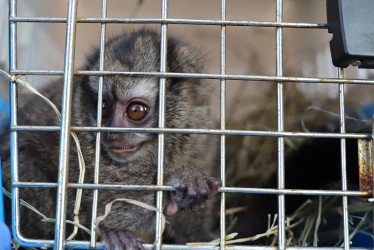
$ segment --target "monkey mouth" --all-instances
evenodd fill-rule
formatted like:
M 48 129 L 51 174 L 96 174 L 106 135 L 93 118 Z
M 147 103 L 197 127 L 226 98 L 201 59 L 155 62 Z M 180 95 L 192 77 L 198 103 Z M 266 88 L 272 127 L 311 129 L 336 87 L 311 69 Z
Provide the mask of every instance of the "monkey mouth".
M 141 148 L 143 144 L 140 144 L 136 146 L 120 146 L 114 145 L 110 147 L 110 151 L 117 157 L 120 158 L 124 158 L 136 152 Z

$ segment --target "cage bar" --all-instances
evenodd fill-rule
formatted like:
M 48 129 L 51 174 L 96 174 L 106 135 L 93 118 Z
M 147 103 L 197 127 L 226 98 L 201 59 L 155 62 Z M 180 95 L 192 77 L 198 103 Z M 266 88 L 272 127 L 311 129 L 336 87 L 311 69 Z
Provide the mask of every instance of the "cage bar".
M 251 81 L 283 82 L 309 83 L 342 84 L 351 84 L 358 85 L 356 84 L 370 85 L 374 85 L 374 80 L 359 79 L 325 78 L 300 77 L 278 76 L 250 75 L 219 74 L 211 74 L 189 73 L 175 73 L 169 72 L 165 73 L 157 72 L 128 72 L 106 71 L 84 71 L 78 70 L 74 72 L 76 76 L 77 75 L 102 76 L 121 75 L 135 77 L 156 77 L 179 78 L 204 79 L 216 79 Z M 52 70 L 13 70 L 9 73 L 16 75 L 62 75 L 64 71 Z
M 226 249 L 226 236 L 225 207 L 225 193 L 221 193 L 220 214 L 220 249 Z M 226 99 L 226 80 L 221 78 L 220 85 L 220 127 L 223 131 L 226 127 L 226 105 L 225 107 Z M 226 139 L 225 135 L 220 135 L 220 165 L 221 187 L 224 188 L 226 184 L 225 183 L 225 176 L 226 144 Z M 221 39 L 220 54 L 220 74 L 226 74 L 226 26 L 221 25 L 221 31 L 220 35 Z M 226 0 L 221 0 L 221 21 L 226 19 Z
M 265 131 L 243 130 L 225 130 L 211 129 L 207 130 L 203 129 L 188 129 L 160 128 L 117 128 L 103 127 L 99 128 L 95 127 L 71 127 L 72 131 L 86 131 L 117 132 L 125 132 L 148 133 L 175 133 L 198 134 L 223 135 L 250 136 L 260 136 L 279 137 L 302 138 L 346 138 L 367 139 L 371 138 L 371 134 L 361 133 L 347 133 L 343 134 L 337 133 L 306 132 L 291 132 Z M 11 128 L 15 131 L 58 131 L 61 129 L 56 126 L 22 126 L 18 125 Z
M 65 236 L 67 196 L 68 166 L 70 139 L 71 106 L 71 96 L 74 65 L 76 21 L 78 4 L 77 0 L 70 0 L 68 3 L 68 8 L 66 33 L 64 79 L 64 84 L 62 102 L 61 130 L 60 139 L 59 164 L 58 186 L 57 195 L 57 203 L 55 229 L 55 238 L 54 249 L 65 249 Z
M 285 196 L 282 194 L 278 196 L 278 248 L 282 250 L 286 248 L 285 233 Z M 283 31 L 282 27 L 276 27 L 276 76 L 283 76 Z M 285 189 L 284 158 L 284 137 L 278 137 L 278 189 Z M 283 94 L 283 83 L 279 82 L 277 85 L 277 129 L 280 132 L 284 131 L 284 117 Z M 282 22 L 283 18 L 283 0 L 277 0 L 276 5 L 276 22 Z
M 292 189 L 283 189 L 281 190 L 277 188 L 253 188 L 231 187 L 225 187 L 219 188 L 218 192 L 225 193 L 232 193 L 265 194 L 290 195 L 308 195 L 313 196 L 317 195 L 324 196 L 342 196 L 363 197 L 368 196 L 370 192 L 364 191 L 352 191 L 330 190 L 314 190 L 302 189 L 298 190 Z M 133 190 L 166 191 L 176 191 L 173 187 L 169 186 L 159 185 L 134 185 L 112 184 L 89 184 L 69 183 L 67 188 L 82 188 L 86 189 L 113 190 Z M 40 187 L 47 188 L 56 188 L 58 183 L 36 182 L 14 182 L 13 185 L 14 187 L 25 188 L 25 187 L 34 188 Z
M 159 212 L 156 213 L 155 248 L 160 250 L 162 247 L 162 215 L 161 217 L 162 209 L 162 202 L 163 192 L 158 190 L 156 200 L 156 206 Z M 165 148 L 164 139 L 164 133 L 158 133 L 158 151 L 157 174 L 157 185 L 163 185 L 164 171 L 164 152 Z M 168 40 L 167 33 L 168 29 L 167 24 L 161 24 L 161 38 L 160 45 L 161 43 L 160 54 L 160 72 L 166 72 L 167 66 L 167 52 Z M 159 95 L 159 113 L 158 128 L 165 128 L 165 114 L 166 78 L 160 78 Z M 168 12 L 168 0 L 162 0 L 161 7 L 161 15 L 162 19 L 167 18 Z
M 344 249 L 349 249 L 349 232 L 348 209 L 348 197 L 344 196 L 342 198 L 343 227 L 344 237 Z M 346 141 L 343 137 L 341 140 L 341 163 L 342 187 L 342 191 L 347 191 L 347 182 L 346 159 Z M 339 84 L 339 96 L 340 118 L 340 133 L 345 133 L 345 117 L 344 94 L 344 84 Z M 344 78 L 344 72 L 343 68 L 338 68 L 338 78 Z
M 91 230 L 90 247 L 96 247 L 96 243 L 97 235 L 95 222 L 97 217 L 98 193 L 98 189 L 93 190 L 92 212 L 91 225 Z M 95 163 L 94 178 L 94 184 L 98 184 L 99 182 L 100 159 L 101 141 L 101 132 L 97 131 L 96 137 L 95 158 Z M 101 109 L 103 101 L 103 87 L 104 77 L 100 75 L 99 80 L 98 96 L 97 107 L 97 127 L 102 127 L 102 109 Z M 99 69 L 100 71 L 104 70 L 104 65 L 105 61 L 104 59 L 105 51 L 106 23 L 102 23 L 100 33 L 100 46 Z M 107 0 L 102 0 L 102 6 L 101 17 L 106 19 L 107 11 Z
M 168 18 L 164 19 L 160 18 L 148 18 L 144 19 L 140 18 L 77 18 L 77 23 L 123 23 L 146 24 L 180 24 L 203 25 L 245 26 L 266 27 L 274 27 L 297 28 L 327 29 L 327 24 L 309 23 L 276 22 L 265 21 L 261 22 L 256 21 L 216 20 L 209 20 L 187 19 L 182 19 Z M 16 22 L 34 22 L 57 23 L 65 23 L 67 18 L 49 17 L 12 17 L 9 21 Z
M 20 242 L 23 242 L 24 240 L 20 232 L 20 225 L 19 206 L 20 208 L 19 199 L 19 188 L 12 188 L 12 234 L 14 238 Z M 9 71 L 17 69 L 17 23 L 13 22 L 9 22 Z M 18 132 L 11 129 L 10 136 L 11 158 L 11 176 L 14 181 L 19 181 L 18 166 Z M 9 82 L 10 98 L 10 126 L 17 126 L 17 111 L 18 105 L 17 84 L 14 82 Z M 13 17 L 17 16 L 17 0 L 10 0 L 9 3 L 9 16 Z

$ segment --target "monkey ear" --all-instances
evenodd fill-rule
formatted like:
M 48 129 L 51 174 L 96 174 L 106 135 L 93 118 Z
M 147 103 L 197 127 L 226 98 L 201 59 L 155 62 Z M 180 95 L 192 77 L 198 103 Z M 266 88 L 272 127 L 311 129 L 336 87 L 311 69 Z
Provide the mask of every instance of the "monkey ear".
M 203 62 L 198 49 L 190 47 L 190 46 L 183 44 L 176 44 L 174 47 L 172 43 L 170 47 L 171 52 L 170 57 L 167 59 L 173 60 L 174 58 L 174 62 L 172 61 L 170 62 L 171 70 L 172 72 L 189 73 L 201 73 L 203 69 Z
M 199 50 L 179 41 L 177 41 L 171 38 L 168 42 L 168 71 L 178 73 L 201 73 L 203 69 L 203 61 Z M 172 78 L 170 88 L 171 92 L 177 95 L 186 96 L 191 105 L 204 105 L 209 98 L 206 98 L 207 88 L 200 79 L 182 78 Z

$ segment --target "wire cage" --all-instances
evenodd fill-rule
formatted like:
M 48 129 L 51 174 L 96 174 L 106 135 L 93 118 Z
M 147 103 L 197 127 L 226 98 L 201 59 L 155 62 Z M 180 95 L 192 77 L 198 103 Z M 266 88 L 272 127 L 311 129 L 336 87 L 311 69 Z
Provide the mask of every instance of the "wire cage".
M 10 82 L 10 98 L 11 114 L 10 129 L 12 176 L 12 226 L 13 236 L 20 245 L 27 247 L 52 247 L 56 249 L 97 247 L 94 225 L 92 225 L 91 239 L 85 241 L 65 240 L 66 191 L 70 188 L 91 189 L 95 197 L 100 190 L 113 188 L 123 190 L 150 190 L 157 191 L 157 209 L 162 210 L 162 193 L 172 191 L 172 187 L 163 185 L 164 143 L 164 134 L 171 133 L 206 134 L 219 136 L 219 165 L 220 187 L 218 192 L 219 232 L 219 240 L 216 245 L 170 245 L 162 243 L 162 220 L 157 212 L 155 232 L 155 244 L 146 244 L 145 248 L 170 249 L 211 249 L 215 248 L 266 249 L 303 249 L 307 246 L 293 246 L 289 244 L 290 232 L 289 228 L 290 222 L 286 212 L 286 197 L 293 196 L 316 197 L 337 197 L 342 220 L 341 243 L 335 246 L 309 246 L 318 249 L 364 249 L 351 244 L 351 236 L 355 229 L 350 226 L 351 218 L 348 211 L 350 198 L 367 197 L 372 192 L 371 133 L 346 132 L 346 94 L 348 85 L 372 87 L 374 80 L 364 79 L 372 76 L 370 71 L 354 73 L 354 78 L 345 78 L 345 69 L 332 67 L 331 61 L 323 59 L 326 67 L 333 68 L 323 76 L 317 76 L 310 72 L 309 76 L 300 76 L 289 69 L 284 54 L 285 38 L 290 30 L 301 30 L 305 32 L 323 31 L 327 33 L 327 23 L 293 22 L 284 21 L 286 0 L 266 1 L 267 9 L 275 19 L 271 21 L 259 21 L 254 18 L 247 20 L 235 20 L 226 17 L 232 1 L 216 1 L 220 11 L 216 18 L 207 19 L 185 18 L 169 18 L 169 0 L 158 1 L 159 11 L 156 17 L 139 18 L 135 17 L 107 17 L 108 0 L 102 0 L 100 13 L 90 17 L 78 17 L 79 7 L 79 0 L 68 0 L 66 17 L 58 17 L 43 13 L 44 17 L 29 17 L 16 14 L 19 8 L 16 0 L 9 0 L 9 74 L 28 77 L 37 76 L 63 76 L 64 84 L 60 127 L 50 126 L 39 127 L 19 125 L 17 121 L 18 96 L 19 86 L 14 80 Z M 140 133 L 156 133 L 158 137 L 158 172 L 157 185 L 106 185 L 98 183 L 97 179 L 92 183 L 68 183 L 68 157 L 71 131 L 90 130 L 99 133 L 112 130 L 101 126 L 93 127 L 74 127 L 70 126 L 71 112 L 71 89 L 74 75 L 95 75 L 101 78 L 114 72 L 92 71 L 76 70 L 75 53 L 77 49 L 78 24 L 99 24 L 100 50 L 103 52 L 108 26 L 112 24 L 127 25 L 136 24 L 157 26 L 160 30 L 161 38 L 161 53 L 160 72 L 146 72 L 147 76 L 160 77 L 160 102 L 159 123 L 157 128 L 141 129 Z M 340 173 L 341 186 L 331 189 L 323 189 L 287 188 L 285 160 L 288 140 L 306 138 L 337 139 L 340 144 Z M 165 79 L 175 77 L 194 78 L 214 81 L 217 88 L 218 129 L 182 129 L 165 127 Z M 227 198 L 232 194 L 275 195 L 277 200 L 276 214 L 277 218 L 273 223 L 275 230 L 275 243 L 271 245 L 230 245 L 228 240 Z M 219 70 L 215 73 L 172 73 L 166 71 L 166 51 L 169 26 L 186 26 L 193 27 L 208 26 L 216 29 L 219 44 L 217 53 L 219 60 Z M 277 181 L 275 187 L 247 186 L 232 186 L 228 176 L 230 164 L 227 159 L 231 149 L 227 140 L 232 137 L 249 138 L 271 138 L 275 150 L 269 153 L 275 158 L 274 175 Z M 338 116 L 336 132 L 313 132 L 290 129 L 287 123 L 286 106 L 293 100 L 285 102 L 289 85 L 297 87 L 307 85 L 304 89 L 321 88 L 319 84 L 328 85 L 337 96 L 336 108 Z M 22 182 L 18 177 L 18 135 L 24 131 L 60 131 L 60 152 L 58 183 Z M 63 70 L 23 68 L 19 66 L 18 59 L 23 57 L 18 46 L 19 26 L 25 23 L 41 23 L 51 25 L 66 25 L 65 53 Z M 274 106 L 269 112 L 268 116 L 273 116 L 275 127 L 268 129 L 239 128 L 227 124 L 232 112 L 228 103 L 228 91 L 235 82 L 253 82 L 258 85 L 263 84 L 271 84 L 273 88 Z M 244 29 L 256 28 L 261 37 L 261 30 L 271 29 L 273 49 L 267 48 L 275 62 L 272 72 L 259 70 L 260 73 L 228 73 L 227 66 L 234 61 L 227 57 L 227 45 L 230 40 L 229 29 L 234 27 Z M 23 188 L 55 188 L 57 193 L 57 204 L 55 222 L 55 240 L 30 239 L 24 238 L 21 233 L 19 213 L 21 202 L 19 196 Z M 360 140 L 359 149 L 360 166 L 369 186 L 367 189 L 353 190 L 349 188 L 347 177 L 347 139 Z M 144 72 L 120 72 L 126 75 L 144 75 Z M 134 129 L 122 128 L 121 132 L 134 132 Z M 93 204 L 94 212 L 98 205 L 97 201 Z M 365 233 L 373 235 L 369 228 Z M 96 143 L 101 144 L 99 135 Z M 350 69 L 347 75 L 353 75 Z M 97 12 L 100 6 L 95 6 Z M 239 103 L 245 106 L 251 104 Z M 369 221 L 372 216 L 368 214 Z M 251 39 L 256 41 L 256 36 Z

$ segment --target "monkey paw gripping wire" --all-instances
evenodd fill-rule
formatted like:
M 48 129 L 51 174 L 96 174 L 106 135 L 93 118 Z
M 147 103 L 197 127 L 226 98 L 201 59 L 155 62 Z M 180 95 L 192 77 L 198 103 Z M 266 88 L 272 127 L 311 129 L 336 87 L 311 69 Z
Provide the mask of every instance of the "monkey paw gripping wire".
M 161 214 L 162 220 L 162 232 L 164 231 L 165 225 L 166 220 L 162 212 L 155 207 L 135 200 L 123 198 L 121 199 L 116 199 L 109 203 L 105 207 L 105 214 L 96 218 L 96 229 L 100 235 L 98 227 L 99 223 L 107 217 L 111 210 L 112 204 L 119 201 L 122 202 L 126 202 L 146 209 L 155 211 Z M 49 99 L 44 96 L 29 84 L 25 81 L 19 79 L 19 76 L 12 75 L 1 69 L 0 70 L 0 75 L 12 82 L 19 84 L 27 88 L 31 92 L 37 95 L 43 99 L 48 105 L 50 105 L 60 120 L 61 120 L 61 116 L 60 112 L 57 108 Z M 74 210 L 74 221 L 67 220 L 66 222 L 74 225 L 74 231 L 66 240 L 70 240 L 74 238 L 78 231 L 78 227 L 90 234 L 90 230 L 85 227 L 79 223 L 79 212 L 81 201 L 82 189 L 77 189 L 76 200 Z M 79 178 L 79 184 L 83 183 L 85 170 L 85 164 L 83 156 L 81 151 L 80 146 L 79 140 L 75 132 L 70 132 L 75 142 L 77 149 L 79 164 L 80 171 Z M 43 221 L 50 222 L 55 222 L 55 220 L 47 217 L 29 204 L 21 199 L 21 204 L 25 206 L 37 214 L 43 217 Z M 5 194 L 10 197 L 10 193 L 3 188 Z

